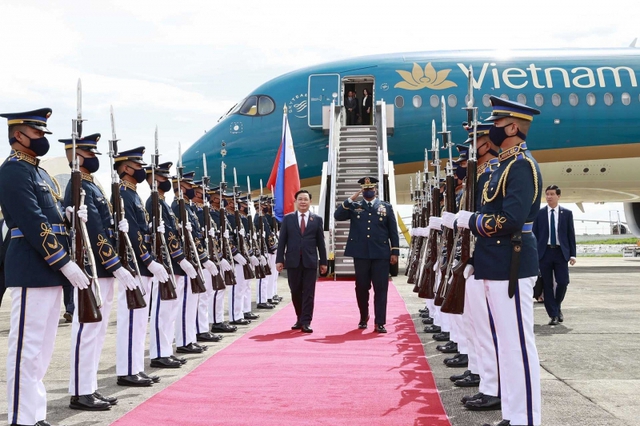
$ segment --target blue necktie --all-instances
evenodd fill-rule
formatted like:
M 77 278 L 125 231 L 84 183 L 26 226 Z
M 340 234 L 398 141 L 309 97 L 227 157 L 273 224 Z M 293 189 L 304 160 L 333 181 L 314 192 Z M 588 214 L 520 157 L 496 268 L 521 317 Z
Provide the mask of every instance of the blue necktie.
M 554 209 L 551 210 L 550 229 L 550 244 L 553 246 L 557 245 L 556 237 L 556 233 L 555 218 Z

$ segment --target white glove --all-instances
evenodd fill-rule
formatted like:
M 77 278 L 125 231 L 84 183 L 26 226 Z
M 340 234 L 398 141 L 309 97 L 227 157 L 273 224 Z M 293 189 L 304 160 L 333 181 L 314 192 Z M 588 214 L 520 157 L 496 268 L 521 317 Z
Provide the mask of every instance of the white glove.
M 464 278 L 467 279 L 474 274 L 474 266 L 469 264 L 467 264 L 464 269 L 463 274 Z
M 165 233 L 165 230 L 164 221 L 161 220 L 157 228 L 157 232 L 163 234 Z
M 217 237 L 216 236 L 216 230 L 213 228 L 212 228 L 208 231 L 208 235 L 213 238 Z
M 249 259 L 250 259 L 250 264 L 255 267 L 259 265 L 260 263 L 260 262 L 257 257 L 256 257 L 253 255 L 251 255 Z
M 264 266 L 268 265 L 267 264 L 267 260 L 264 255 L 260 255 L 260 264 Z
M 239 253 L 237 253 L 233 257 L 236 262 L 242 266 L 246 265 L 247 262 L 245 258 Z
M 129 229 L 128 220 L 125 218 L 118 222 L 118 230 L 125 233 L 128 233 Z
M 60 270 L 74 287 L 80 289 L 87 289 L 89 285 L 89 281 L 85 274 L 82 270 L 75 262 L 69 262 L 60 269 Z
M 155 261 L 152 261 L 148 267 L 148 269 L 154 276 L 158 281 L 159 282 L 165 282 L 167 281 L 169 277 L 167 272 L 164 266 L 159 263 Z
M 194 278 L 197 276 L 197 272 L 193 266 L 187 259 L 184 259 L 179 262 L 179 266 L 182 268 L 186 275 L 190 278 Z
M 439 265 L 439 261 L 436 261 L 433 267 L 433 271 L 436 272 L 438 269 Z
M 86 205 L 81 205 L 78 210 L 78 217 L 85 223 L 87 222 L 88 218 L 87 208 Z M 71 222 L 72 220 L 72 216 L 74 212 L 74 207 L 72 206 L 68 206 L 65 210 L 65 214 L 68 221 Z
M 410 231 L 410 235 L 411 237 L 416 236 L 415 231 L 418 229 L 416 228 L 412 228 Z
M 188 221 L 187 223 L 186 221 L 185 227 L 187 231 L 192 232 L 192 225 L 190 221 Z
M 219 273 L 219 271 L 215 264 L 210 260 L 208 260 L 201 265 L 213 276 L 217 276 Z
M 233 269 L 231 265 L 226 259 L 222 258 L 220 261 L 220 267 L 223 272 L 231 271 Z
M 428 230 L 434 230 L 438 231 L 441 230 L 442 220 L 440 217 L 435 216 L 431 216 L 429 220 Z
M 225 231 L 223 234 L 224 238 L 229 239 L 229 232 L 230 231 L 226 230 Z
M 465 210 L 460 210 L 457 215 L 458 219 L 457 226 L 460 228 L 469 229 L 469 222 L 473 213 Z
M 244 227 L 240 227 L 242 228 L 239 228 L 238 233 L 240 235 L 243 237 L 245 236 L 245 232 Z
M 114 277 L 118 280 L 119 283 L 125 286 L 127 290 L 134 290 L 137 286 L 137 280 L 132 276 L 130 272 L 123 267 L 121 267 L 113 272 Z
M 453 229 L 456 218 L 456 214 L 449 212 L 443 212 L 441 217 L 442 223 L 442 225 L 449 229 Z

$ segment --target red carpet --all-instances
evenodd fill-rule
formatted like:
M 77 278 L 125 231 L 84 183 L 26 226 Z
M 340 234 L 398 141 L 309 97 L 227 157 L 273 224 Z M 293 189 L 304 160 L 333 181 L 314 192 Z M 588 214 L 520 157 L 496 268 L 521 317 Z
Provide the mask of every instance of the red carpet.
M 265 426 L 298 425 L 359 425 L 450 426 L 412 321 L 402 299 L 392 284 L 389 289 L 387 334 L 373 333 L 373 314 L 367 330 L 356 329 L 359 317 L 353 282 L 318 282 L 312 334 L 289 330 L 295 319 L 292 303 L 237 341 L 213 356 L 195 370 L 116 421 L 114 425 L 248 425 Z

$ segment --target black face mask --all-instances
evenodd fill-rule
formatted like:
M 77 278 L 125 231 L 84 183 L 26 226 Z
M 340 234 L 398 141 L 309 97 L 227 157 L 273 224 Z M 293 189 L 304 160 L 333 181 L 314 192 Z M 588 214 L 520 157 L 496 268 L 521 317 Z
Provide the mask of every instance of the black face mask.
M 90 158 L 84 158 L 82 166 L 83 167 L 90 173 L 95 173 L 99 168 L 99 159 L 96 157 L 92 157 Z
M 19 132 L 30 140 L 30 146 L 28 147 L 21 143 L 14 137 L 11 138 L 10 141 L 11 144 L 17 142 L 24 147 L 30 149 L 35 153 L 37 157 L 43 156 L 49 151 L 50 147 L 49 141 L 46 137 L 36 138 L 30 138 L 22 132 Z
M 506 129 L 505 131 L 506 126 L 500 127 L 492 126 L 489 131 L 489 138 L 496 146 L 500 147 L 504 141 L 510 136 L 506 134 Z M 522 140 L 526 140 L 526 135 L 518 130 L 515 136 L 519 136 Z
M 169 181 L 165 181 L 163 182 L 159 182 L 158 185 L 158 189 L 164 192 L 167 192 L 171 190 L 172 186 L 171 182 Z
M 195 194 L 195 190 L 192 188 L 185 190 L 184 195 L 190 200 L 194 198 Z
M 462 167 L 458 166 L 455 171 L 455 174 L 457 178 L 461 181 L 465 179 L 466 177 L 466 175 L 467 169 Z
M 485 143 L 485 144 L 479 147 L 478 150 L 478 158 L 482 157 L 485 155 L 490 154 L 495 157 L 498 157 L 498 152 L 497 152 L 491 148 L 490 148 L 487 150 L 482 154 L 480 154 L 480 149 L 485 146 L 490 146 L 490 144 L 489 143 Z
M 362 194 L 365 199 L 371 199 L 375 198 L 375 190 L 373 189 L 366 189 L 368 190 L 363 190 Z
M 146 172 L 144 169 L 140 169 L 138 170 L 134 170 L 134 172 L 132 176 L 137 183 L 140 183 L 146 180 Z

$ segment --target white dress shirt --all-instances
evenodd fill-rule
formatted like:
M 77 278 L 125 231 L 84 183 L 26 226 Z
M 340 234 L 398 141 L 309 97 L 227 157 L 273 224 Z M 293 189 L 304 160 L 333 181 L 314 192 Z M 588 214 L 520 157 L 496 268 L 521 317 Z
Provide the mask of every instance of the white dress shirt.
M 560 245 L 560 241 L 558 233 L 559 213 L 560 208 L 559 204 L 553 209 L 554 211 L 555 230 L 551 231 L 551 212 L 552 208 L 548 205 L 548 212 L 547 210 L 548 215 L 549 233 L 548 245 L 551 245 L 551 232 L 555 232 L 556 238 L 556 245 Z

